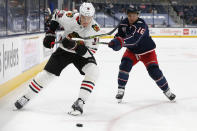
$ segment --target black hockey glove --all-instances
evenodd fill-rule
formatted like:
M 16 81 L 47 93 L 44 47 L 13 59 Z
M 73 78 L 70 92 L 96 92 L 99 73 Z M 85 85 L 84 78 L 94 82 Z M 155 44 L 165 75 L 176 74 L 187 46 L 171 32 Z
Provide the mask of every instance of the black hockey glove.
M 73 40 L 66 38 L 65 37 L 62 41 L 62 43 L 63 47 L 68 49 L 75 50 L 78 55 L 83 56 L 87 51 L 88 50 L 84 43 L 84 41 L 78 40 Z
M 53 48 L 54 47 L 56 35 L 55 32 L 54 32 L 50 30 L 48 31 L 47 31 L 44 39 L 43 42 L 44 47 L 49 48 Z

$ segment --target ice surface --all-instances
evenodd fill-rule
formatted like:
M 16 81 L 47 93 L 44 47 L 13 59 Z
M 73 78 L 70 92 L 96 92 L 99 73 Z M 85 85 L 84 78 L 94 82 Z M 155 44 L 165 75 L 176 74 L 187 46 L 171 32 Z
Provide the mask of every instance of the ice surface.
M 126 93 L 122 104 L 118 104 L 115 98 L 117 91 L 117 77 L 121 58 L 125 49 L 118 52 L 113 51 L 105 45 L 100 45 L 99 49 L 96 56 L 100 73 L 98 81 L 94 90 L 84 108 L 84 115 L 76 117 L 68 115 L 67 113 L 73 103 L 77 98 L 81 82 L 83 78 L 74 67 L 73 65 L 68 66 L 62 73 L 60 77 L 56 79 L 23 109 L 19 111 L 13 111 L 14 103 L 23 93 L 25 89 L 25 84 L 7 95 L 0 99 L 0 131 L 197 131 L 197 81 L 196 77 L 197 71 L 197 39 L 185 38 L 159 38 L 154 39 L 157 45 L 157 49 L 156 50 L 160 67 L 167 79 L 172 91 L 177 95 L 176 103 L 171 103 L 167 99 L 149 76 L 144 66 L 141 62 L 134 67 L 130 73 L 130 78 L 126 88 Z M 76 123 L 82 123 L 84 127 L 76 127 Z

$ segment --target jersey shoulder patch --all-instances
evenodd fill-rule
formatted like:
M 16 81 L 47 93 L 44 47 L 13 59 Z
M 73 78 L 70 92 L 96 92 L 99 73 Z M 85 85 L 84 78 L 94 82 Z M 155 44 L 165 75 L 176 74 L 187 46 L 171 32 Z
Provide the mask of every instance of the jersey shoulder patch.
M 93 26 L 92 24 L 92 28 L 97 32 L 100 31 L 100 27 L 96 24 L 95 24 Z
M 72 12 L 68 12 L 67 11 L 66 16 L 72 18 L 73 17 L 73 13 Z

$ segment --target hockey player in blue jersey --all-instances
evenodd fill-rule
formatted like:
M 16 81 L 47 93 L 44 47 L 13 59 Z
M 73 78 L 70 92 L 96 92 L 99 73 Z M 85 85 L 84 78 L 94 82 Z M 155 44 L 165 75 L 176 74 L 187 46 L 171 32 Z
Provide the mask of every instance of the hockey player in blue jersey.
M 151 78 L 155 81 L 158 86 L 163 92 L 169 100 L 173 101 L 175 99 L 176 95 L 171 92 L 166 79 L 159 67 L 155 50 L 156 46 L 155 43 L 149 35 L 149 31 L 147 25 L 143 19 L 139 18 L 139 14 L 137 8 L 133 7 L 134 8 L 130 7 L 127 10 L 127 15 L 128 17 L 123 20 L 120 25 L 118 29 L 118 33 L 114 36 L 116 37 L 110 41 L 108 45 L 111 48 L 116 51 L 120 50 L 123 46 L 127 48 L 122 58 L 121 63 L 119 67 L 118 82 L 118 92 L 116 96 L 116 99 L 120 102 L 121 102 L 124 95 L 126 83 L 127 83 L 129 77 L 129 73 L 134 65 L 138 63 L 140 60 L 145 65 L 148 72 Z

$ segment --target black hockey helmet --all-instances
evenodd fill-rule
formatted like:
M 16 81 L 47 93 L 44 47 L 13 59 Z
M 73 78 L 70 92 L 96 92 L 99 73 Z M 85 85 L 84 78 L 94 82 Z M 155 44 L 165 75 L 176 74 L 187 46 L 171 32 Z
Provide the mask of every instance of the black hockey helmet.
M 129 13 L 135 13 L 139 14 L 139 12 L 137 8 L 138 7 L 131 6 L 127 8 L 129 9 L 126 10 L 127 15 Z

